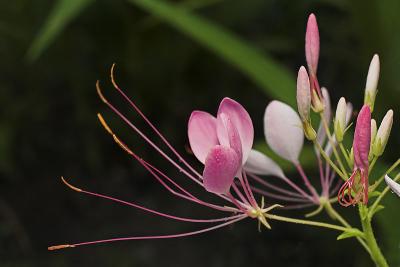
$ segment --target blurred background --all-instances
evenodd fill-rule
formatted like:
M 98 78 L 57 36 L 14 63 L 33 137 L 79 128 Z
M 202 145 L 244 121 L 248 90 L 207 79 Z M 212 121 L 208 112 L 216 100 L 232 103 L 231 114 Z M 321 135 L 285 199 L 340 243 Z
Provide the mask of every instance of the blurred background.
M 304 65 L 304 37 L 306 21 L 310 12 L 316 13 L 321 34 L 321 52 L 319 68 L 319 82 L 329 89 L 334 107 L 342 94 L 358 109 L 361 105 L 369 62 L 375 52 L 380 54 L 382 65 L 375 117 L 379 122 L 388 108 L 399 111 L 400 57 L 400 5 L 397 0 L 373 1 L 208 0 L 76 0 L 40 1 L 17 0 L 0 2 L 0 266 L 345 266 L 372 266 L 370 259 L 353 238 L 336 242 L 337 232 L 275 222 L 271 222 L 273 229 L 257 232 L 257 222 L 250 220 L 213 232 L 188 238 L 153 241 L 133 241 L 48 252 L 46 246 L 120 236 L 177 233 L 200 229 L 199 225 L 175 222 L 143 213 L 134 209 L 74 192 L 61 183 L 59 176 L 64 175 L 76 186 L 133 201 L 158 210 L 183 216 L 212 217 L 214 213 L 173 197 L 113 142 L 97 121 L 96 113 L 101 112 L 121 138 L 140 155 L 184 184 L 186 180 L 104 106 L 96 94 L 95 81 L 100 80 L 105 94 L 139 126 L 151 133 L 111 86 L 108 73 L 113 62 L 117 63 L 116 75 L 119 83 L 179 151 L 183 153 L 198 169 L 202 169 L 187 151 L 186 124 L 192 110 L 199 109 L 214 113 L 222 97 L 229 96 L 241 102 L 252 116 L 258 143 L 263 144 L 262 117 L 267 104 L 272 98 L 295 104 L 295 76 L 300 65 Z M 400 201 L 391 196 L 385 201 L 386 207 L 375 220 L 378 241 L 392 266 L 400 266 Z M 400 141 L 398 117 L 395 112 L 395 123 L 382 165 L 390 165 L 398 158 Z M 355 209 L 337 207 L 350 221 L 356 224 Z M 309 174 L 314 172 L 313 161 L 303 160 Z M 305 211 L 289 211 L 287 215 L 300 218 Z M 320 215 L 314 219 L 331 221 L 326 215 Z M 375 173 L 380 174 L 385 171 L 381 166 Z

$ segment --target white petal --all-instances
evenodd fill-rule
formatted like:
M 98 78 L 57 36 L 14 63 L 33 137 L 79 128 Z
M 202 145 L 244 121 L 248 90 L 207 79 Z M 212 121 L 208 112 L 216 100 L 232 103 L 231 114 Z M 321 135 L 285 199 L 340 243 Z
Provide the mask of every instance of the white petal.
M 273 101 L 267 106 L 264 117 L 264 131 L 267 143 L 275 153 L 279 155 L 279 156 L 296 164 L 303 145 L 304 137 L 301 121 L 297 113 L 288 105 L 279 101 Z
M 400 198 L 400 184 L 399 184 L 392 180 L 389 176 L 385 175 L 385 181 L 392 191 L 398 195 Z
M 252 149 L 249 154 L 248 158 L 244 166 L 244 170 L 250 173 L 256 174 L 259 175 L 270 175 L 279 177 L 283 178 L 284 174 L 282 170 L 277 163 L 276 163 L 271 159 L 262 153 L 258 151 Z

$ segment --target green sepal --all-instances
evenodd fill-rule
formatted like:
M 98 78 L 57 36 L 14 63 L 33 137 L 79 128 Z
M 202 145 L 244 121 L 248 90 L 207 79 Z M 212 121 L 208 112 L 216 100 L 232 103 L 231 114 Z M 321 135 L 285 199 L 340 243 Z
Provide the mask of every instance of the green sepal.
M 337 240 L 340 240 L 353 237 L 359 237 L 363 238 L 364 237 L 364 233 L 357 229 L 351 229 L 351 231 L 348 231 L 344 232 L 337 237 Z

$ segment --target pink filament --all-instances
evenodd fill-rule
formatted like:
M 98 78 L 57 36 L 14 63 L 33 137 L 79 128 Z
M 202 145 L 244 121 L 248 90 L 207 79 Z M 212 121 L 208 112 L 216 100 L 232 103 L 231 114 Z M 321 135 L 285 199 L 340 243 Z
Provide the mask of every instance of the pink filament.
M 225 221 L 241 217 L 243 214 L 225 217 L 221 218 L 213 219 L 196 219 L 180 217 L 156 211 L 137 204 L 130 202 L 129 202 L 112 197 L 105 195 L 88 191 L 84 190 L 79 191 L 83 193 L 97 197 L 110 200 L 116 202 L 142 210 L 163 217 L 180 221 L 190 222 L 197 223 L 211 223 Z
M 191 232 L 189 232 L 178 234 L 169 235 L 147 236 L 137 236 L 121 238 L 116 238 L 100 240 L 87 242 L 83 242 L 70 245 L 68 246 L 73 247 L 95 244 L 121 241 L 136 240 L 141 240 L 162 239 L 166 239 L 184 237 L 191 236 L 207 232 L 221 228 L 239 221 L 244 219 L 248 216 L 244 215 L 241 215 L 241 217 L 237 218 L 221 224 L 211 227 Z

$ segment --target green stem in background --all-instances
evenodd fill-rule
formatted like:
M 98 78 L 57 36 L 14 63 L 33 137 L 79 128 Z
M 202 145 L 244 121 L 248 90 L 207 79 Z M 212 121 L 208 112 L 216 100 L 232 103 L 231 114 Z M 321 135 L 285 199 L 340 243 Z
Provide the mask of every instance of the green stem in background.
M 388 174 L 394 170 L 400 163 L 400 158 L 390 167 L 389 168 L 376 182 L 372 185 L 370 189 L 371 192 L 375 190 L 380 184 L 381 183 L 382 183 L 386 174 Z
M 327 121 L 326 122 L 325 118 L 322 113 L 320 114 L 322 123 L 325 130 L 330 144 L 335 157 L 343 173 L 346 173 L 346 170 L 338 153 L 336 149 L 336 146 L 331 134 L 329 128 Z
M 324 207 L 326 211 L 332 218 L 337 220 L 344 226 L 348 228 L 352 228 L 352 227 L 338 212 L 334 209 L 329 201 L 327 201 L 324 203 Z M 356 237 L 359 242 L 370 255 L 371 253 L 371 252 L 368 246 L 362 238 L 358 237 Z
M 370 250 L 370 255 L 376 266 L 381 267 L 389 267 L 389 266 L 378 245 L 375 238 L 371 223 L 371 218 L 368 213 L 368 207 L 364 206 L 363 204 L 359 204 L 359 213 L 362 226 L 365 237 L 365 240 Z
M 348 165 L 349 169 L 352 169 L 352 165 L 351 162 L 350 157 L 345 148 L 346 147 L 344 147 L 342 142 L 340 142 L 339 145 L 340 148 L 342 153 L 345 158 L 346 162 Z
M 314 144 L 318 149 L 321 154 L 324 158 L 336 172 L 343 180 L 347 180 L 348 177 L 344 174 L 342 172 L 330 158 L 325 152 L 322 148 L 320 144 L 315 140 L 314 139 Z
M 378 157 L 377 156 L 373 157 L 373 158 L 370 164 L 369 169 L 369 173 L 372 173 L 370 172 L 374 169 L 373 168 L 375 165 L 377 161 Z

